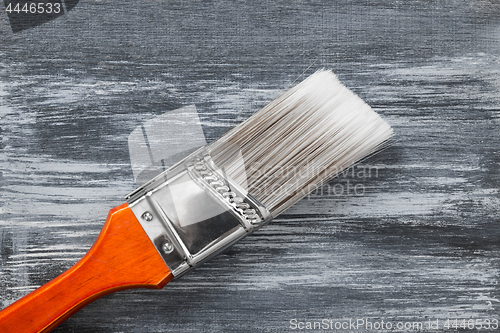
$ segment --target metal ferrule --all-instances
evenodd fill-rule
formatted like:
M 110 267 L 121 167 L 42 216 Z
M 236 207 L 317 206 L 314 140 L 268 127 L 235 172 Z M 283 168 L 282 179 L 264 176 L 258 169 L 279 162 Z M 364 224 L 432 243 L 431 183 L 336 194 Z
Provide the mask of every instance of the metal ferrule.
M 207 149 L 201 148 L 126 197 L 130 207 L 153 243 L 175 277 L 178 277 L 231 245 L 271 220 L 272 216 L 268 210 L 214 164 Z

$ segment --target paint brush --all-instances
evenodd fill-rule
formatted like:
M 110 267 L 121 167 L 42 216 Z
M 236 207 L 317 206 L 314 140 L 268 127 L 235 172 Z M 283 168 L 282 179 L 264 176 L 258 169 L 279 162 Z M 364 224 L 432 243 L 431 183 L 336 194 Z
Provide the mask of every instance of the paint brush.
M 320 70 L 286 92 L 213 143 L 197 150 L 129 195 L 126 203 L 111 210 L 102 230 L 93 246 L 81 260 L 63 274 L 19 300 L 0 312 L 0 332 L 48 332 L 91 301 L 110 293 L 131 288 L 162 288 L 172 279 L 177 278 L 264 225 L 283 212 L 309 193 L 361 159 L 375 152 L 388 142 L 393 133 L 391 127 L 363 101 L 340 83 L 332 71 Z

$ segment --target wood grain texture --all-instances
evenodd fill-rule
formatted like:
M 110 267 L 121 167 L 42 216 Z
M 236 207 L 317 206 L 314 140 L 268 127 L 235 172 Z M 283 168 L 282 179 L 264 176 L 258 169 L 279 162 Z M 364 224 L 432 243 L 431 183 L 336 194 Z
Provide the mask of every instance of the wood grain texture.
M 499 318 L 500 306 L 500 133 L 500 12 L 496 1 L 479 0 L 395 1 L 229 1 L 209 2 L 131 0 L 81 1 L 69 14 L 46 25 L 13 36 L 4 17 L 0 19 L 0 146 L 0 307 L 5 307 L 70 268 L 86 253 L 96 239 L 108 209 L 121 203 L 125 195 L 135 189 L 126 144 L 128 135 L 143 122 L 178 107 L 196 104 L 204 124 L 204 131 L 210 140 L 220 137 L 244 109 L 242 119 L 277 96 L 306 70 L 305 76 L 322 67 L 332 68 L 342 82 L 388 120 L 395 130 L 397 140 L 392 147 L 365 163 L 379 169 L 370 177 L 349 173 L 330 183 L 344 185 L 344 191 L 318 193 L 302 201 L 271 224 L 162 290 L 129 290 L 109 295 L 88 305 L 54 331 L 59 333 L 162 332 L 291 332 L 289 320 L 368 318 L 396 321 L 459 318 Z M 353 185 L 363 184 L 363 195 L 353 193 Z M 177 140 L 166 132 L 164 140 Z
M 71 268 L 53 280 L 27 295 L 0 312 L 0 331 L 5 333 L 32 332 L 49 332 L 86 305 L 99 298 L 108 294 L 122 290 L 136 288 L 152 288 L 159 289 L 165 286 L 173 277 L 168 268 L 126 203 L 111 210 L 102 231 L 94 244 L 87 254 Z

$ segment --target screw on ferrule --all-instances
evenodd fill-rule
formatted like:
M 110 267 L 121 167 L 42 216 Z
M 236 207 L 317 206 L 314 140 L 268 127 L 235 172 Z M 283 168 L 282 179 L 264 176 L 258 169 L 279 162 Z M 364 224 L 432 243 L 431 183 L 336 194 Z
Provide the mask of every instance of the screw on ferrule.
M 169 242 L 167 241 L 162 245 L 162 249 L 165 254 L 167 254 L 171 253 L 174 249 L 173 245 Z
M 153 220 L 153 216 L 149 211 L 145 211 L 147 212 L 144 212 L 141 216 L 142 219 L 148 222 Z

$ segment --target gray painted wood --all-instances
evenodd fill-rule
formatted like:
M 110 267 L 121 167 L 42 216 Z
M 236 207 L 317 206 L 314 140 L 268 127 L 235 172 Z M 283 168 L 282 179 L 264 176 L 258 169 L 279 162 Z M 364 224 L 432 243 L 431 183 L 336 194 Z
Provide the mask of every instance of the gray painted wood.
M 134 187 L 126 143 L 129 133 L 143 122 L 172 109 L 194 103 L 202 114 L 205 134 L 212 140 L 221 135 L 243 108 L 246 116 L 272 99 L 305 71 L 307 75 L 322 67 L 332 68 L 339 78 L 392 124 L 398 137 L 392 147 L 363 163 L 379 171 L 370 177 L 349 173 L 330 183 L 337 192 L 312 194 L 269 225 L 203 266 L 160 291 L 136 290 L 121 292 L 95 301 L 58 328 L 55 332 L 289 332 L 291 319 L 302 321 L 370 318 L 374 321 L 418 321 L 456 319 L 499 319 L 500 121 L 500 9 L 497 1 L 346 1 L 341 3 L 319 2 L 225 2 L 107 1 L 83 1 L 67 15 L 50 23 L 15 35 L 11 34 L 4 14 L 0 20 L 0 123 L 1 133 L 0 168 L 0 307 L 4 307 L 68 269 L 91 247 L 110 208 L 119 204 Z M 365 189 L 362 195 L 338 191 L 348 183 Z

